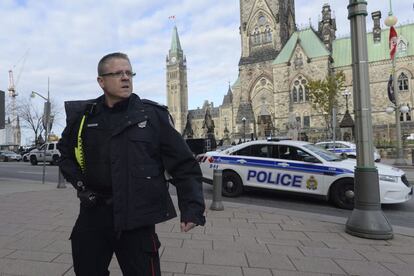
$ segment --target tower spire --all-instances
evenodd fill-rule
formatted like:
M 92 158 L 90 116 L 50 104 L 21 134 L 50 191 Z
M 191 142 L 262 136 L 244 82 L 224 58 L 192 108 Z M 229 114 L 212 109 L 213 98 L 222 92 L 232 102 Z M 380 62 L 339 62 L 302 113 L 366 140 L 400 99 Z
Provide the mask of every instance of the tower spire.
M 187 115 L 188 115 L 188 99 L 187 76 L 186 58 L 182 50 L 177 28 L 178 27 L 174 26 L 172 34 L 171 46 L 166 60 L 167 66 L 167 99 L 168 107 L 175 123 L 176 130 L 182 133 L 185 128 Z
M 173 54 L 177 54 L 175 55 L 182 54 L 182 50 L 178 33 L 177 27 L 175 26 L 174 25 L 172 36 L 170 51 L 170 55 Z

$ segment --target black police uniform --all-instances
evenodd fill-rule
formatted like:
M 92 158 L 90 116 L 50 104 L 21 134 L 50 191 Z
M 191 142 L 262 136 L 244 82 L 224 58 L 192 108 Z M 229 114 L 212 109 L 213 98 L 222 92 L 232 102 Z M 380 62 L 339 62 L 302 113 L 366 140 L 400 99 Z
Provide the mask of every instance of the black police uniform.
M 110 275 L 107 269 L 114 251 L 124 275 L 160 275 L 158 249 L 160 245 L 155 229 L 155 224 L 174 218 L 176 213 L 169 194 L 164 172 L 167 171 L 172 177 L 171 182 L 176 186 L 181 218 L 181 222 L 191 222 L 201 225 L 205 224 L 204 212 L 205 208 L 202 189 L 202 177 L 200 168 L 182 137 L 172 126 L 170 115 L 165 107 L 147 100 L 142 100 L 133 93 L 129 99 L 116 104 L 113 108 L 108 108 L 104 103 L 104 95 L 94 100 L 66 102 L 67 125 L 58 144 L 61 155 L 59 166 L 64 176 L 78 191 L 78 196 L 81 200 L 80 213 L 71 235 L 74 268 L 77 275 Z M 82 148 L 82 158 L 75 157 L 75 148 Z

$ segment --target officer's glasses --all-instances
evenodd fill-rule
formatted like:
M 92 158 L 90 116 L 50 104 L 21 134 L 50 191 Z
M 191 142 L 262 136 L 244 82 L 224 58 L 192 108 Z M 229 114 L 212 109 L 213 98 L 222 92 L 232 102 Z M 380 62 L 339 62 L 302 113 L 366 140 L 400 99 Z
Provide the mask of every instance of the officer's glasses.
M 136 73 L 129 71 L 118 71 L 116 72 L 112 72 L 104 73 L 99 76 L 103 77 L 107 76 L 109 77 L 120 78 L 124 76 L 124 75 L 130 78 L 134 77 L 136 74 Z

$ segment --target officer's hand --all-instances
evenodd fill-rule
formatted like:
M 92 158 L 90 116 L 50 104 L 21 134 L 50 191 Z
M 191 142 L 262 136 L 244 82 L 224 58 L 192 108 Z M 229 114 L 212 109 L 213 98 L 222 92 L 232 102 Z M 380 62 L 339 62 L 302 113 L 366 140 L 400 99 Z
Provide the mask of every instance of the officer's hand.
M 190 222 L 181 222 L 181 232 L 187 232 L 196 226 L 198 226 L 194 223 Z
M 96 195 L 92 192 L 88 190 L 77 191 L 77 195 L 81 202 L 85 207 L 92 207 L 96 205 L 97 200 Z

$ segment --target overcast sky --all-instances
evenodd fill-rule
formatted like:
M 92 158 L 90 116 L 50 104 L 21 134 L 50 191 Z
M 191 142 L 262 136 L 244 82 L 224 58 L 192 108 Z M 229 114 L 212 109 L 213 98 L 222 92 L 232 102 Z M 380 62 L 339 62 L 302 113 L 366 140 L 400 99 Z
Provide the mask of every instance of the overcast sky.
M 165 58 L 170 47 L 172 28 L 177 25 L 182 47 L 187 58 L 188 72 L 189 108 L 192 109 L 202 105 L 204 100 L 214 101 L 215 106 L 221 104 L 223 95 L 227 92 L 229 82 L 233 83 L 237 79 L 238 63 L 240 57 L 239 14 L 239 0 L 119 0 L 115 1 L 103 0 L 0 0 L 0 25 L 3 29 L 0 33 L 0 90 L 8 90 L 8 70 L 13 68 L 19 98 L 28 98 L 32 90 L 47 96 L 47 81 L 50 77 L 50 96 L 63 110 L 63 101 L 68 100 L 94 98 L 102 94 L 96 81 L 96 66 L 99 59 L 109 52 L 122 51 L 129 55 L 137 75 L 134 79 L 134 92 L 145 98 L 166 104 L 166 95 Z M 323 3 L 329 3 L 337 20 L 337 36 L 349 36 L 349 22 L 347 18 L 347 0 L 296 0 L 296 22 L 299 28 L 309 26 L 309 21 L 316 27 Z M 413 1 L 405 0 L 393 0 L 393 12 L 399 19 L 399 23 L 407 23 L 410 18 L 414 18 Z M 388 0 L 369 0 L 368 5 L 368 13 L 381 9 L 384 20 L 388 13 L 389 7 Z M 54 131 L 59 135 L 64 125 L 64 115 L 54 127 Z M 370 15 L 366 18 L 368 31 L 372 30 L 372 21 Z M 175 15 L 176 21 L 169 20 L 170 15 Z M 36 98 L 32 101 L 42 102 L 41 98 Z M 23 137 L 22 144 L 26 143 L 27 138 Z

